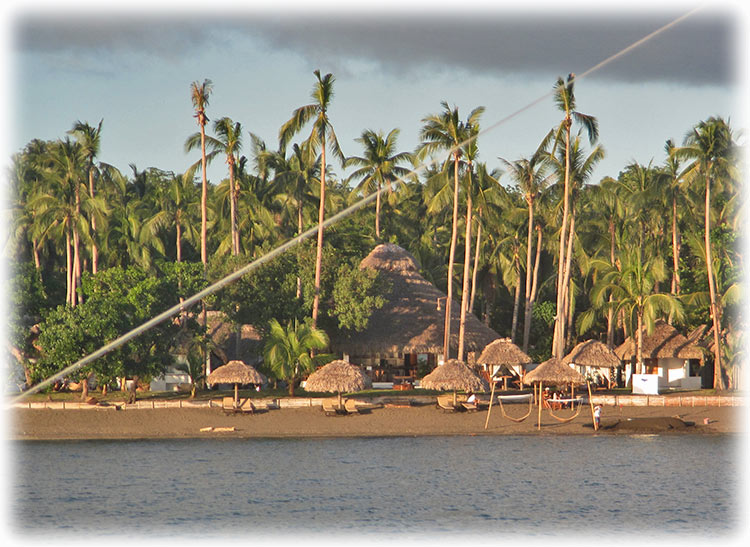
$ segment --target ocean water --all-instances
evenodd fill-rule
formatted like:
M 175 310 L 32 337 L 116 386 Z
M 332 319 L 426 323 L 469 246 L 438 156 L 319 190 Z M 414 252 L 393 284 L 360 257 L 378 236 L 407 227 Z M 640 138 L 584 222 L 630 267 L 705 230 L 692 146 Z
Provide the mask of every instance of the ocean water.
M 428 534 L 502 534 L 506 539 L 525 536 L 547 538 L 596 535 L 597 539 L 627 535 L 690 537 L 732 535 L 740 522 L 738 439 L 730 436 L 690 436 L 502 437 L 446 437 L 335 439 L 285 439 L 29 442 L 14 442 L 9 452 L 13 468 L 9 515 L 13 533 L 21 537 L 120 536 L 124 533 L 157 537 L 195 537 L 240 536 L 249 532 L 271 536 L 302 530 L 307 534 L 348 534 L 376 537 Z

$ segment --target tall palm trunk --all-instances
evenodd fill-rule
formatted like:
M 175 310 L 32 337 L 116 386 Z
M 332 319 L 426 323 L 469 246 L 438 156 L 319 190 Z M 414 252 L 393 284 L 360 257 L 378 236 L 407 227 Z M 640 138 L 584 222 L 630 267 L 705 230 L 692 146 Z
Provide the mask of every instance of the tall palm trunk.
M 207 184 L 206 161 L 205 128 L 205 122 L 204 118 L 199 118 L 201 141 L 201 155 L 202 177 L 201 208 L 201 261 L 204 266 L 204 271 L 207 264 Z
M 614 309 L 612 305 L 613 299 L 612 293 L 608 296 L 609 304 L 607 315 L 607 345 L 610 349 L 614 348 L 614 340 L 616 324 L 615 319 Z M 610 216 L 609 223 L 610 245 L 610 264 L 614 267 L 616 266 L 615 251 L 615 228 L 614 219 Z
M 521 299 L 520 297 L 521 291 L 521 278 L 520 261 L 517 254 L 514 255 L 514 265 L 516 272 L 516 283 L 514 295 L 514 301 L 511 330 L 511 341 L 515 343 Z
M 534 227 L 534 215 L 533 198 L 527 199 L 528 207 L 528 224 L 527 239 L 526 262 L 525 294 L 524 301 L 524 324 L 523 339 L 524 350 L 525 352 L 528 344 L 528 332 L 530 331 L 531 315 L 531 287 L 532 265 L 532 259 L 531 255 L 532 249 L 532 238 Z
M 176 260 L 179 264 L 182 260 L 181 241 L 182 238 L 181 217 L 181 212 L 179 209 L 176 214 Z
M 563 321 L 563 326 L 560 344 L 560 348 L 561 355 L 564 354 L 566 343 L 566 327 L 572 324 L 572 317 L 573 310 L 570 309 L 570 282 L 572 267 L 571 268 L 574 235 L 575 233 L 575 216 L 574 207 L 571 207 L 570 218 L 570 228 L 568 232 L 568 238 L 566 246 L 566 258 L 563 279 L 563 296 L 562 301 Z
M 321 167 L 320 190 L 319 221 L 318 226 L 314 289 L 314 296 L 312 314 L 312 327 L 316 329 L 319 310 L 322 259 L 323 237 L 323 224 L 325 217 L 325 184 L 326 158 L 325 135 L 323 135 L 321 141 Z
M 678 221 L 677 204 L 677 197 L 673 195 L 672 206 L 672 235 L 673 273 L 671 291 L 673 295 L 680 295 L 680 290 L 679 260 L 680 252 L 680 237 L 677 219 Z
M 642 351 L 643 337 L 643 314 L 640 308 L 638 309 L 637 316 L 636 357 L 636 374 L 644 374 L 643 365 L 643 355 Z
M 565 328 L 564 295 L 568 288 L 564 286 L 564 266 L 566 259 L 566 252 L 565 248 L 569 210 L 569 189 L 570 167 L 570 131 L 571 121 L 569 117 L 566 119 L 565 138 L 565 164 L 564 183 L 563 206 L 563 215 L 561 227 L 559 248 L 558 265 L 557 290 L 557 301 L 552 353 L 554 357 L 560 359 L 563 355 L 563 351 Z
M 74 307 L 75 305 L 73 298 L 74 288 L 74 281 L 72 261 L 71 240 L 70 228 L 68 225 L 65 230 L 66 236 L 66 301 L 70 306 Z
M 473 309 L 475 300 L 477 282 L 478 266 L 480 255 L 482 225 L 477 216 L 477 234 L 474 261 L 472 270 L 471 295 L 469 305 L 469 313 L 473 313 Z
M 236 204 L 236 194 L 235 187 L 236 183 L 235 178 L 235 164 L 234 159 L 231 155 L 228 161 L 229 165 L 229 178 L 230 210 L 230 236 L 233 257 L 239 255 L 239 241 L 237 231 Z
M 443 350 L 444 362 L 450 358 L 451 309 L 452 301 L 452 291 L 453 269 L 457 236 L 459 183 L 458 180 L 459 158 L 457 150 L 454 154 L 454 190 L 452 220 L 452 230 L 449 256 L 447 282 L 447 295 L 445 311 L 444 343 Z
M 91 255 L 92 259 L 92 272 L 95 276 L 98 270 L 98 247 L 96 241 L 96 224 L 95 215 L 91 215 L 92 245 Z M 89 185 L 90 197 L 94 199 L 94 175 L 93 166 L 89 170 Z
M 531 295 L 529 301 L 530 319 L 533 319 L 533 308 L 536 298 L 538 287 L 538 278 L 540 263 L 540 258 L 542 239 L 542 231 L 541 226 L 537 226 L 536 229 L 537 233 L 536 252 L 534 262 L 533 274 L 531 291 Z M 531 323 L 531 320 L 524 325 L 523 348 L 524 353 L 528 352 Z
M 75 289 L 80 288 L 81 280 L 81 274 L 80 239 L 80 235 L 78 229 L 78 220 L 80 219 L 81 211 L 80 184 L 76 183 L 75 186 L 75 220 L 73 224 L 73 238 L 74 254 L 73 258 L 74 278 L 74 285 Z M 81 300 L 76 291 L 74 290 L 73 295 L 72 293 L 74 307 Z
M 376 205 L 375 228 L 376 235 L 376 239 L 380 241 L 380 220 L 381 198 L 381 185 L 379 180 L 377 184 Z
M 467 194 L 466 216 L 465 245 L 463 276 L 461 302 L 458 349 L 458 360 L 463 361 L 466 314 L 468 306 L 469 294 L 469 280 L 471 253 L 471 243 L 472 201 L 470 190 Z M 469 178 L 471 168 L 469 166 Z
M 721 347 L 720 339 L 721 319 L 719 308 L 717 302 L 715 282 L 713 271 L 711 247 L 710 232 L 710 182 L 711 168 L 709 163 L 706 173 L 705 208 L 704 223 L 704 237 L 706 260 L 706 265 L 708 280 L 710 300 L 710 309 L 713 322 L 714 352 L 714 389 L 724 389 L 724 384 L 722 372 Z
M 297 234 L 298 236 L 302 234 L 303 226 L 303 217 L 302 204 L 299 200 L 297 207 L 297 225 L 298 229 Z M 302 296 L 302 291 L 301 276 L 297 274 L 296 283 L 296 296 L 297 300 L 300 300 Z M 297 252 L 297 261 L 299 265 L 299 252 Z M 299 249 L 299 246 L 296 248 Z

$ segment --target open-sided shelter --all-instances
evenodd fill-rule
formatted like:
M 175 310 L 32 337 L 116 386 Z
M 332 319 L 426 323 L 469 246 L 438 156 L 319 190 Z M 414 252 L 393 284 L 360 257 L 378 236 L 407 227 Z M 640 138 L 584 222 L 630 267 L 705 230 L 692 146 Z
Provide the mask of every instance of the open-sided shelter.
M 392 286 L 383 308 L 373 311 L 366 330 L 351 335 L 331 336 L 331 348 L 348 356 L 350 361 L 362 365 L 375 382 L 386 382 L 403 377 L 416 377 L 418 369 L 427 370 L 433 369 L 442 358 L 443 348 L 446 295 L 421 275 L 417 261 L 412 255 L 398 245 L 387 243 L 376 246 L 360 264 L 360 268 L 373 268 L 380 272 Z M 464 343 L 467 352 L 478 352 L 500 336 L 472 314 L 467 314 Z M 460 305 L 454 301 L 451 311 L 452 322 L 450 344 L 452 351 L 457 351 L 460 314 Z

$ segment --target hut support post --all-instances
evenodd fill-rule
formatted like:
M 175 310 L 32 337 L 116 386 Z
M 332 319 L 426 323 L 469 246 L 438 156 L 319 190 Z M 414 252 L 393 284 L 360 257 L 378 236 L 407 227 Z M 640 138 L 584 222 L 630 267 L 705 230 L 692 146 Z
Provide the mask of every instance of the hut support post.
M 542 381 L 540 381 L 539 384 L 538 405 L 538 430 L 540 430 L 541 426 L 541 415 L 543 402 L 542 397 Z
M 496 383 L 494 380 L 492 383 L 491 394 L 488 411 L 485 423 L 484 429 L 486 430 L 488 426 L 488 424 L 490 417 L 494 396 Z
M 592 399 L 592 395 L 591 390 L 590 383 L 587 379 L 587 387 L 592 417 L 592 421 L 594 429 L 595 431 L 599 430 L 595 419 L 593 402 Z
M 239 405 L 238 400 L 238 385 L 236 382 L 234 385 L 234 409 L 237 409 Z

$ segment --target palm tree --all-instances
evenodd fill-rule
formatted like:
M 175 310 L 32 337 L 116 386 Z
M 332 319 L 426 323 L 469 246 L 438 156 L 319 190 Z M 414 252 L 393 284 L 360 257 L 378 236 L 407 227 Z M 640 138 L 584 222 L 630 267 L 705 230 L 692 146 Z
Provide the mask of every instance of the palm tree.
M 553 356 L 561 359 L 564 351 L 565 329 L 565 296 L 567 284 L 565 282 L 565 265 L 568 260 L 567 243 L 570 203 L 570 169 L 571 127 L 574 120 L 581 124 L 587 131 L 591 145 L 598 139 L 598 123 L 596 118 L 576 111 L 574 88 L 575 75 L 571 73 L 565 82 L 562 78 L 558 78 L 555 88 L 554 99 L 558 109 L 564 113 L 563 120 L 554 133 L 556 145 L 563 141 L 564 146 L 563 209 L 559 243 L 557 285 L 557 301 L 554 336 L 553 341 Z
M 239 160 L 238 155 L 242 148 L 242 127 L 240 122 L 233 122 L 229 117 L 224 117 L 214 122 L 214 131 L 218 137 L 209 141 L 213 148 L 222 152 L 226 155 L 226 162 L 229 168 L 230 221 L 232 254 L 233 256 L 237 256 L 240 252 L 240 247 L 239 234 L 237 228 L 237 205 L 239 193 L 239 189 L 236 182 L 235 175 L 236 164 Z
M 320 350 L 328 347 L 329 339 L 325 332 L 305 324 L 299 324 L 296 319 L 285 328 L 274 318 L 270 323 L 268 336 L 264 345 L 264 362 L 269 367 L 276 377 L 287 381 L 289 386 L 289 395 L 294 396 L 294 383 L 307 373 L 313 372 L 316 365 L 323 364 L 326 360 L 330 360 L 331 356 L 321 354 L 311 357 L 311 350 Z
M 103 120 L 100 120 L 99 125 L 95 128 L 88 124 L 80 121 L 76 121 L 71 129 L 68 133 L 73 134 L 81 145 L 83 154 L 86 158 L 89 186 L 89 195 L 92 199 L 95 197 L 94 180 L 96 169 L 94 163 L 94 158 L 98 155 L 100 148 L 101 133 Z M 91 225 L 92 245 L 91 251 L 92 267 L 92 273 L 96 275 L 98 267 L 98 249 L 95 237 L 96 229 L 96 216 L 92 216 L 90 220 Z
M 158 210 L 147 222 L 150 230 L 155 234 L 157 230 L 174 226 L 175 232 L 175 242 L 176 262 L 182 262 L 184 240 L 196 242 L 199 236 L 192 219 L 197 215 L 198 195 L 197 188 L 194 182 L 194 172 L 190 170 L 183 174 L 170 173 L 166 182 L 166 186 L 161 190 L 158 200 L 159 204 Z
M 680 295 L 680 286 L 679 263 L 681 241 L 678 223 L 678 213 L 682 192 L 682 179 L 680 171 L 680 162 L 678 157 L 672 153 L 676 147 L 671 139 L 666 141 L 664 149 L 667 155 L 662 178 L 665 189 L 665 194 L 671 203 L 672 214 L 671 221 L 672 243 L 672 272 L 671 291 L 673 295 Z
M 333 96 L 333 89 L 334 77 L 330 73 L 321 78 L 320 70 L 315 70 L 314 74 L 317 79 L 311 94 L 313 103 L 300 107 L 293 111 L 292 116 L 281 128 L 279 133 L 280 149 L 284 149 L 294 135 L 301 131 L 308 122 L 313 121 L 311 133 L 305 143 L 310 154 L 315 155 L 321 149 L 320 170 L 320 193 L 318 226 L 317 249 L 315 269 L 314 294 L 312 313 L 312 323 L 313 329 L 317 324 L 317 320 L 319 307 L 323 242 L 323 225 L 325 217 L 326 157 L 326 145 L 330 146 L 332 152 L 343 166 L 345 160 L 332 125 L 328 117 L 328 112 Z
M 696 180 L 702 182 L 705 187 L 704 233 L 706 273 L 708 278 L 711 317 L 713 322 L 714 348 L 714 389 L 724 389 L 721 360 L 721 318 L 717 298 L 716 283 L 713 270 L 713 262 L 711 254 L 711 186 L 721 182 L 725 178 L 738 178 L 736 170 L 732 161 L 736 152 L 732 132 L 727 122 L 720 118 L 712 117 L 700 123 L 685 137 L 685 145 L 672 151 L 676 157 L 692 160 L 683 173 L 686 180 Z
M 507 168 L 511 177 L 517 184 L 523 195 L 528 207 L 525 292 L 523 342 L 523 351 L 527 353 L 528 349 L 531 322 L 531 316 L 533 304 L 532 293 L 532 258 L 535 206 L 537 201 L 551 180 L 545 173 L 548 163 L 548 157 L 546 151 L 552 131 L 543 140 L 535 153 L 530 159 L 522 158 L 513 162 L 500 158 Z
M 414 159 L 410 152 L 396 153 L 396 141 L 400 132 L 399 128 L 394 128 L 384 137 L 382 132 L 376 132 L 368 129 L 362 132 L 361 136 L 355 140 L 363 145 L 364 151 L 364 156 L 351 156 L 346 159 L 345 167 L 354 166 L 360 167 L 348 177 L 347 183 L 353 180 L 359 180 L 359 184 L 355 187 L 354 192 L 360 192 L 366 195 L 376 190 L 375 237 L 380 240 L 381 187 L 386 184 L 390 192 L 391 184 L 396 178 L 406 176 L 411 170 L 400 166 L 399 163 L 410 162 Z
M 461 146 L 468 137 L 467 127 L 475 126 L 484 111 L 484 107 L 477 107 L 470 114 L 465 123 L 460 120 L 457 106 L 451 110 L 446 101 L 442 101 L 443 111 L 439 114 L 429 115 L 422 120 L 423 126 L 420 132 L 421 143 L 418 149 L 417 155 L 420 159 L 428 155 L 441 151 L 446 151 L 453 156 L 454 179 L 452 227 L 448 264 L 448 273 L 443 355 L 446 362 L 450 357 L 451 306 L 452 300 L 452 287 L 458 224 L 459 164 L 463 152 Z
M 191 85 L 191 98 L 200 132 L 202 179 L 201 208 L 201 261 L 205 266 L 207 262 L 207 198 L 206 149 L 205 125 L 209 120 L 205 112 L 205 110 L 209 103 L 209 96 L 212 90 L 212 83 L 210 79 L 205 79 L 201 85 L 196 80 Z M 188 147 L 187 151 L 191 151 Z
M 594 287 L 591 294 L 592 303 L 597 307 L 614 306 L 616 313 L 623 309 L 628 326 L 628 331 L 636 333 L 636 373 L 641 373 L 643 365 L 642 338 L 644 327 L 648 333 L 652 332 L 656 319 L 670 315 L 679 320 L 685 318 L 681 302 L 673 295 L 654 292 L 656 284 L 667 278 L 667 270 L 661 258 L 650 256 L 644 259 L 640 246 L 631 249 L 623 255 L 622 269 L 618 270 L 601 261 L 600 268 L 608 271 Z M 605 304 L 605 299 L 611 294 L 613 298 L 611 302 Z

